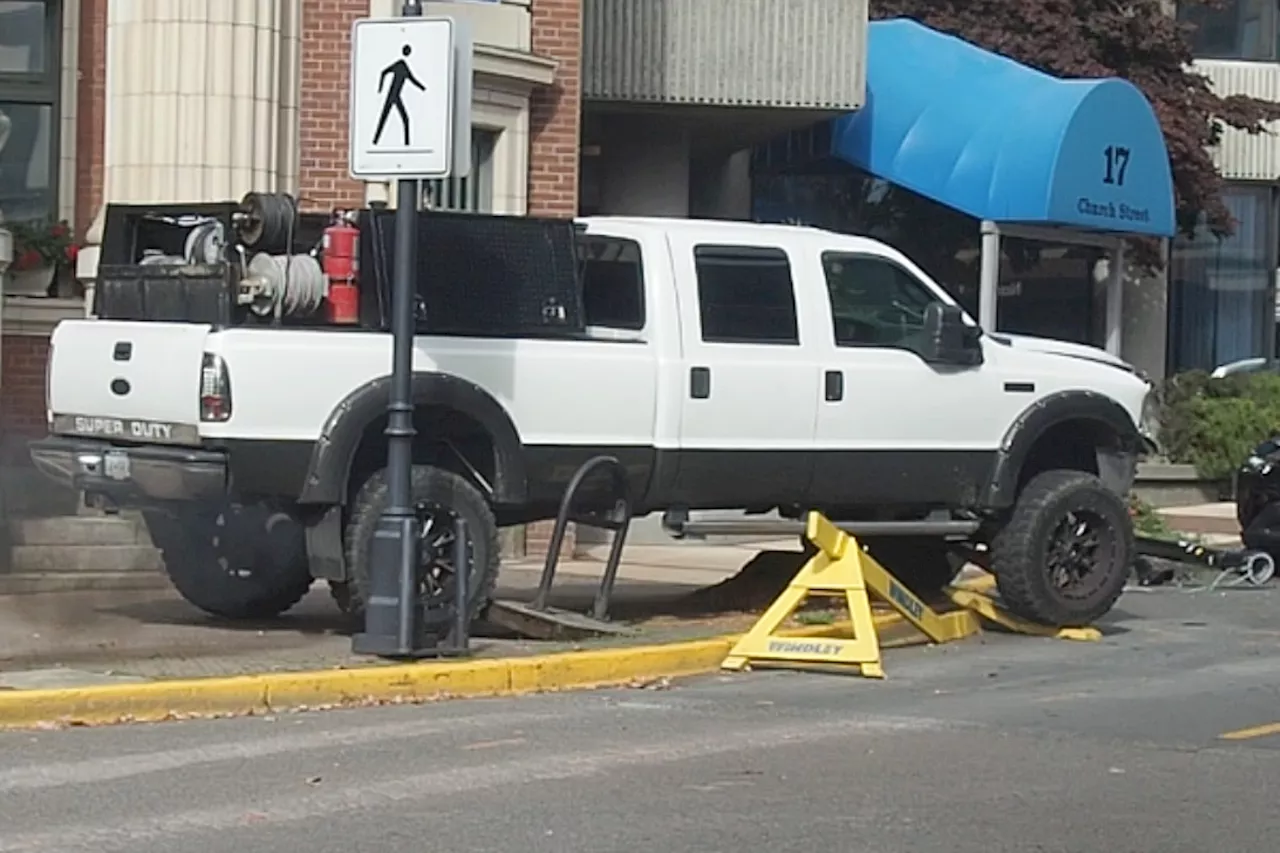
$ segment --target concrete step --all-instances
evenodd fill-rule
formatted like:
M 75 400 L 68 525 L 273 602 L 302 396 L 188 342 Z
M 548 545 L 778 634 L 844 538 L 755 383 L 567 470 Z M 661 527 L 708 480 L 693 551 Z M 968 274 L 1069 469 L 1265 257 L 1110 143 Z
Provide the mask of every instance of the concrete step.
M 1236 508 L 1234 502 L 1218 502 L 1198 505 L 1161 508 L 1159 512 L 1176 532 L 1203 535 L 1239 535 L 1240 530 L 1236 515 Z
M 0 596 L 106 591 L 147 591 L 170 589 L 170 584 L 165 574 L 146 572 L 108 572 L 93 571 L 68 573 L 22 573 L 10 574 L 0 573 Z
M 155 573 L 163 570 L 159 551 L 151 547 L 138 545 L 17 545 L 10 550 L 10 573 L 36 573 L 73 574 L 87 572 L 126 572 Z
M 9 526 L 11 544 L 17 546 L 50 546 L 129 545 L 150 547 L 152 543 L 144 525 L 135 518 L 103 516 L 85 516 L 78 515 L 35 519 L 20 519 L 11 521 Z

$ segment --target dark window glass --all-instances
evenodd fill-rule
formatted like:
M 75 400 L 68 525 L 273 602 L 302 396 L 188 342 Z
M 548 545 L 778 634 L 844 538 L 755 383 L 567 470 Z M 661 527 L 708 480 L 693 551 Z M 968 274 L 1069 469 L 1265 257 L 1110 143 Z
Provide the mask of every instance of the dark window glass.
M 1238 185 L 1226 187 L 1221 197 L 1237 224 L 1231 236 L 1220 238 L 1212 233 L 1202 218 L 1193 236 L 1180 235 L 1173 243 L 1169 267 L 1169 329 L 1168 348 L 1170 373 L 1196 369 L 1209 370 L 1234 361 L 1266 356 L 1269 327 L 1275 323 L 1277 314 L 1273 286 L 1276 263 L 1274 252 L 1274 202 L 1271 187 Z
M 1195 25 L 1192 40 L 1193 53 L 1197 58 L 1269 61 L 1279 58 L 1277 47 L 1280 18 L 1277 0 L 1229 0 L 1219 8 L 1212 8 L 1200 3 L 1179 3 L 1178 19 Z
M 54 144 L 53 108 L 47 104 L 7 102 L 0 97 L 0 213 L 10 221 L 42 220 L 54 216 L 57 208 L 54 187 L 57 165 Z
M 59 4 L 53 0 L 0 0 L 0 218 L 16 221 L 42 220 L 53 217 L 57 213 L 58 127 L 57 101 L 59 94 Z
M 583 293 L 586 325 L 632 330 L 642 329 L 645 323 L 643 276 L 640 246 L 635 241 L 617 238 L 587 235 L 578 237 L 577 248 Z
M 711 343 L 741 343 L 797 345 L 799 341 L 797 318 L 790 264 L 785 252 L 781 249 L 727 246 L 698 246 L 695 251 L 702 340 Z
M 51 24 L 51 6 L 43 0 L 0 0 L 0 75 L 44 75 L 51 67 L 47 54 L 48 34 Z
M 833 318 L 833 330 L 836 343 L 842 346 L 857 346 L 910 348 L 921 341 L 924 330 L 924 314 L 928 305 L 939 300 L 934 294 L 906 270 L 884 259 L 871 256 L 827 253 L 822 258 Z

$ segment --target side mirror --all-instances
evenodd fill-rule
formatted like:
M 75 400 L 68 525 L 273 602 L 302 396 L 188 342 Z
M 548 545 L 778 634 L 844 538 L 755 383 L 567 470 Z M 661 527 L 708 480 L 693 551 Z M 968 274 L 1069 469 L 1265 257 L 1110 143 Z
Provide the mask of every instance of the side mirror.
M 922 357 L 928 363 L 974 366 L 984 363 L 983 352 L 980 340 L 981 330 L 964 322 L 964 312 L 958 307 L 940 302 L 933 302 L 925 310 L 924 317 L 925 345 Z

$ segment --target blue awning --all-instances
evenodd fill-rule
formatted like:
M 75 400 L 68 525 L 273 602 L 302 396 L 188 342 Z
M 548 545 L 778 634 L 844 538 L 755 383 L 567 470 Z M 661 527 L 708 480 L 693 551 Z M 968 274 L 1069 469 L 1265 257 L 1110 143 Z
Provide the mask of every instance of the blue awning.
M 1173 183 L 1163 134 L 1149 102 L 1133 84 L 1121 79 L 1068 80 L 1056 78 L 908 19 L 872 22 L 868 37 L 866 106 L 861 110 L 836 120 L 832 136 L 832 154 L 876 176 L 977 218 L 1007 223 L 1069 226 L 1083 229 L 1170 237 L 1175 231 Z

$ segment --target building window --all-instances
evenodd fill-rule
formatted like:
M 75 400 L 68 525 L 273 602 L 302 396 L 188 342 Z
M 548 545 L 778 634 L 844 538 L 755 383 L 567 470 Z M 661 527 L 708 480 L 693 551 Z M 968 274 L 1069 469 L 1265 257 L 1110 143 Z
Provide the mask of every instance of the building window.
M 1193 238 L 1179 237 L 1174 244 L 1170 262 L 1169 369 L 1171 373 L 1194 369 L 1212 370 L 1216 366 L 1239 360 L 1266 356 L 1276 314 L 1272 278 L 1275 268 L 1273 198 L 1269 187 L 1228 186 L 1222 196 L 1237 224 L 1233 235 L 1219 240 L 1201 224 Z
M 644 286 L 640 245 L 633 240 L 585 234 L 576 241 L 586 325 L 636 331 L 643 329 L 645 324 Z
M 458 212 L 488 214 L 493 212 L 493 156 L 499 132 L 479 129 L 472 129 L 472 161 L 470 173 L 467 177 L 425 182 L 425 202 L 431 209 Z
M 1199 3 L 1179 3 L 1179 19 L 1196 25 L 1192 40 L 1193 53 L 1197 58 L 1272 61 L 1280 58 L 1278 47 L 1280 40 L 1280 4 L 1275 0 L 1228 0 L 1218 9 Z
M 0 217 L 12 221 L 38 220 L 55 217 L 57 212 L 56 178 L 58 169 L 57 144 L 60 55 L 60 4 L 54 0 L 0 0 Z
M 799 345 L 796 307 L 789 259 L 783 249 L 734 246 L 698 246 L 695 250 L 695 258 L 702 338 L 707 343 L 731 343 Z

